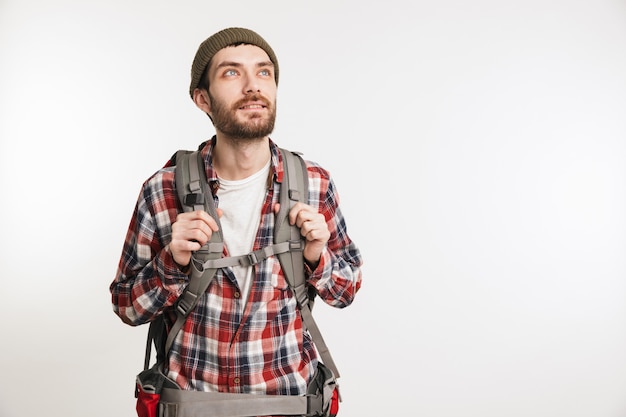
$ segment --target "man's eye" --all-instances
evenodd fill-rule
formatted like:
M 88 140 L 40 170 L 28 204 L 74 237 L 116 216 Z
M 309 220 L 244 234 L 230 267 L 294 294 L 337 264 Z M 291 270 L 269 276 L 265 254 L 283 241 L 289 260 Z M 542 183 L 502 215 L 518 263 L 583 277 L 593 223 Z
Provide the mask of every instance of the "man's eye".
M 227 70 L 226 70 L 224 74 L 226 76 L 233 76 L 237 75 L 237 72 L 235 70 L 231 69 Z
M 264 69 L 260 71 L 260 75 L 267 76 L 271 76 L 271 71 L 268 69 Z

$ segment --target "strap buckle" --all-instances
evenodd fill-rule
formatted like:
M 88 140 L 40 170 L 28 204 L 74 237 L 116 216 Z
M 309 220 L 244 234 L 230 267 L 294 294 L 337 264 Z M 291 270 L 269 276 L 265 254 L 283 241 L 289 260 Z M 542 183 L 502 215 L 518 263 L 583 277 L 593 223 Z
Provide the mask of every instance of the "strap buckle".
M 255 252 L 251 252 L 245 255 L 244 255 L 239 258 L 239 265 L 244 267 L 253 265 L 259 262 L 258 256 Z
M 189 291 L 185 291 L 185 292 L 179 299 L 176 306 L 176 309 L 181 315 L 186 316 L 189 309 L 194 303 L 197 296 Z
M 302 239 L 297 239 L 299 240 L 289 240 L 289 250 L 292 251 L 303 251 L 304 247 L 304 243 Z
M 184 204 L 188 206 L 192 206 L 197 205 L 204 204 L 204 195 L 201 193 L 192 193 L 190 194 L 186 194 L 185 197 Z

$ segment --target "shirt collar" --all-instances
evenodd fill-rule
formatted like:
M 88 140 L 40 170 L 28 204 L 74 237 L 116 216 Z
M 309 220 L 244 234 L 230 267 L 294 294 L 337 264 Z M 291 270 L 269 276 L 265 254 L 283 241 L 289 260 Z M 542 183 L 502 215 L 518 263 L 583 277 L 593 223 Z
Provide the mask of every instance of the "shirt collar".
M 201 151 L 202 156 L 205 163 L 206 176 L 212 191 L 215 195 L 219 186 L 219 182 L 216 171 L 213 167 L 212 160 L 213 150 L 217 140 L 215 134 L 209 141 L 205 142 L 204 146 Z M 282 183 L 284 172 L 282 156 L 281 155 L 277 145 L 269 138 L 269 143 L 271 155 L 271 177 L 275 182 Z

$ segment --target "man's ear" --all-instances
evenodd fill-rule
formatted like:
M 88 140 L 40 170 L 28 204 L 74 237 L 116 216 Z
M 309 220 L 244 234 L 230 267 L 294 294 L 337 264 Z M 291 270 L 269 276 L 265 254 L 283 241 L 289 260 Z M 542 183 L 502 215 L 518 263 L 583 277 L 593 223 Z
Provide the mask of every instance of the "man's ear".
M 210 115 L 211 109 L 210 102 L 207 90 L 195 88 L 193 92 L 193 100 L 197 107 L 206 113 Z

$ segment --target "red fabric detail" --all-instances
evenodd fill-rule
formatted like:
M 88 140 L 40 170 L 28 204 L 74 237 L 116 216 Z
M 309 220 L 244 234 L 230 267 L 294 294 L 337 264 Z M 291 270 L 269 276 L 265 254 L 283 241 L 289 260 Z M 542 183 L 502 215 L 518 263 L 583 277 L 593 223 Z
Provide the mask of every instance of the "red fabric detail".
M 160 398 L 160 394 L 153 394 L 145 392 L 139 384 L 137 384 L 137 400 L 136 409 L 138 417 L 157 417 L 157 413 L 158 405 Z
M 333 393 L 329 407 L 329 417 L 334 417 L 338 414 L 339 406 L 339 396 L 338 391 L 336 388 L 333 392 Z

